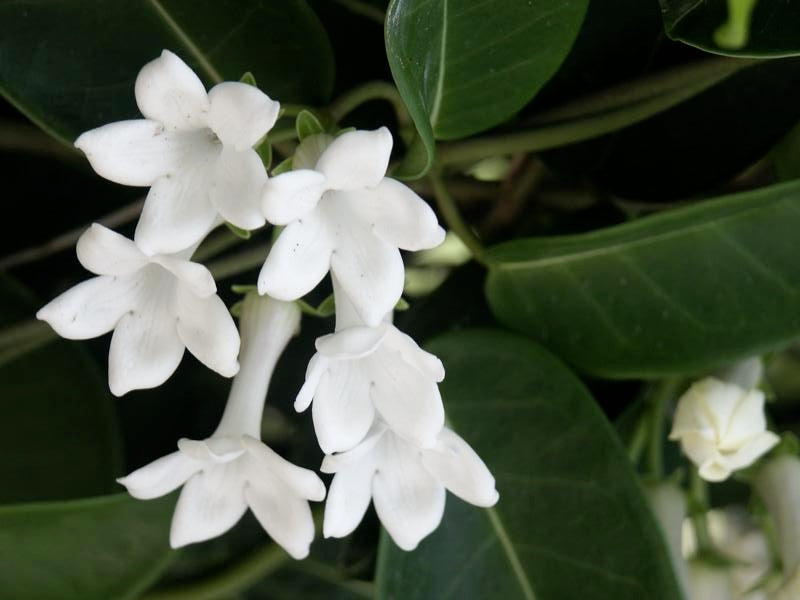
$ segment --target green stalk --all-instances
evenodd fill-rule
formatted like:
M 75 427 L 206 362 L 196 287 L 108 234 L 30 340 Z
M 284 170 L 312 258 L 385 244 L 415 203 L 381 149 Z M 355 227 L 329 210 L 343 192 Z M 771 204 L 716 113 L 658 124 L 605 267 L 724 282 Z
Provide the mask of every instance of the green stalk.
M 385 100 L 391 104 L 398 120 L 398 124 L 401 129 L 411 125 L 412 122 L 404 103 L 398 91 L 392 84 L 382 81 L 373 81 L 347 91 L 331 103 L 329 110 L 335 122 L 340 122 L 342 118 L 364 103 L 374 100 Z
M 446 224 L 461 240 L 471 252 L 474 258 L 483 264 L 484 260 L 485 248 L 469 226 L 463 219 L 442 177 L 440 169 L 435 168 L 428 174 L 440 212 Z
M 277 571 L 287 563 L 290 558 L 283 549 L 273 543 L 255 551 L 242 560 L 216 574 L 181 585 L 150 592 L 143 595 L 141 600 L 216 600 L 232 596 L 251 587 L 260 580 Z

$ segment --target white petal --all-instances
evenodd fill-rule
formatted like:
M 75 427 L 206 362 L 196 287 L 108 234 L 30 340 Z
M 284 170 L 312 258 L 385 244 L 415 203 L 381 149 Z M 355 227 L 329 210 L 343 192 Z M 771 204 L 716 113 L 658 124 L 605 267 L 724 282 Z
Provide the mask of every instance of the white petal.
M 325 486 L 315 472 L 298 466 L 288 461 L 276 453 L 265 444 L 258 440 L 249 436 L 243 436 L 242 441 L 244 445 L 250 453 L 258 470 L 265 470 L 277 477 L 295 494 L 303 498 L 315 501 L 323 501 L 326 494 Z
M 216 284 L 212 275 L 206 267 L 200 264 L 172 256 L 162 255 L 152 256 L 152 261 L 165 269 L 177 278 L 179 285 L 186 287 L 194 294 L 201 297 L 207 297 L 213 295 L 216 291 Z
M 174 452 L 150 463 L 117 480 L 121 484 L 126 487 L 131 496 L 145 500 L 164 496 L 182 485 L 204 465 L 200 462 L 194 460 L 178 452 Z
M 223 465 L 214 465 L 191 477 L 185 485 L 177 502 L 172 522 L 170 537 L 170 544 L 174 549 L 191 543 L 203 541 L 216 537 L 226 532 L 238 522 L 247 509 L 243 492 L 244 482 L 241 476 L 239 461 L 234 461 Z
M 417 369 L 426 377 L 434 381 L 439 382 L 443 380 L 445 375 L 444 367 L 440 359 L 434 355 L 421 349 L 411 337 L 392 326 L 388 328 L 387 334 L 384 340 L 384 347 L 399 353 L 403 361 L 413 366 Z
M 181 453 L 193 459 L 209 463 L 224 463 L 229 462 L 243 455 L 246 450 L 243 445 L 240 437 L 226 436 L 219 436 L 215 435 L 205 440 L 194 440 L 186 438 L 181 438 L 178 442 L 178 447 Z
M 199 360 L 208 367 L 226 377 L 231 377 L 239 371 L 237 359 L 240 343 L 239 333 L 231 316 L 223 301 L 216 295 L 200 298 L 186 288 L 179 286 L 176 298 L 175 310 L 177 315 L 177 334 L 188 350 Z
M 333 247 L 330 235 L 325 225 L 314 211 L 301 220 L 288 225 L 281 233 L 272 247 L 259 275 L 258 284 L 258 294 L 267 294 L 277 299 L 286 301 L 295 300 L 312 290 L 324 277 L 329 269 Z
M 421 447 L 431 447 L 435 442 L 444 425 L 444 410 L 437 384 L 393 353 L 382 349 L 364 360 L 370 362 L 367 371 L 371 376 L 371 395 L 376 409 L 392 430 Z
M 411 447 L 395 438 L 387 446 L 385 463 L 381 465 L 373 480 L 373 501 L 381 522 L 397 545 L 404 550 L 409 551 L 414 549 L 422 539 L 434 531 L 441 521 L 444 512 L 445 500 L 445 488 L 423 468 L 418 452 L 413 451 Z
M 137 104 L 142 114 L 149 118 L 160 122 L 172 129 L 194 129 L 206 126 L 209 103 L 205 87 L 198 77 L 183 61 L 170 51 L 164 49 L 160 57 L 148 63 L 140 70 L 135 83 L 135 95 Z
M 209 179 L 209 170 L 212 163 L 210 157 L 190 165 L 173 175 L 168 175 L 157 179 L 149 192 L 133 238 L 137 244 L 147 255 L 176 253 L 189 247 L 203 239 L 215 224 L 217 212 L 208 195 Z
M 453 494 L 474 505 L 487 507 L 495 504 L 500 497 L 495 488 L 495 481 L 485 464 L 473 449 L 459 436 L 451 430 L 445 427 L 441 432 L 435 446 L 422 452 L 422 462 L 426 469 Z
M 727 429 L 722 433 L 720 447 L 722 451 L 739 449 L 750 437 L 766 431 L 766 419 L 764 411 L 764 394 L 759 390 L 754 389 L 742 395 L 730 418 Z
M 214 165 L 208 191 L 212 204 L 225 220 L 240 228 L 248 230 L 256 229 L 264 225 L 265 221 L 260 206 L 262 186 L 266 180 L 266 172 L 261 159 L 256 152 L 248 148 L 242 151 L 237 151 L 232 148 L 225 147 Z
M 87 270 L 100 275 L 125 275 L 130 274 L 142 268 L 149 261 L 131 240 L 95 222 L 82 234 L 77 243 L 76 250 L 79 261 Z
M 273 481 L 251 480 L 244 493 L 247 503 L 266 532 L 294 558 L 299 560 L 308 556 L 310 545 L 314 537 L 314 526 L 312 514 L 308 502 L 296 496 L 284 485 Z
M 351 449 L 364 439 L 374 420 L 374 410 L 370 394 L 370 381 L 358 361 L 335 361 L 330 364 L 328 370 L 322 376 L 314 397 L 312 413 L 315 430 L 320 447 L 326 455 Z
M 322 155 L 315 168 L 326 176 L 327 188 L 337 190 L 349 190 L 376 186 L 381 181 L 387 169 L 393 142 L 391 134 L 386 127 L 371 131 L 356 131 L 345 133 L 332 142 Z
M 181 361 L 184 351 L 184 344 L 177 334 L 175 317 L 169 313 L 164 302 L 154 301 L 143 307 L 130 311 L 119 320 L 111 340 L 109 356 L 109 384 L 113 395 L 120 396 L 134 389 L 146 389 L 159 386 L 171 376 Z
M 175 132 L 166 131 L 161 124 L 150 120 L 143 119 L 117 122 L 85 132 L 75 142 L 75 146 L 84 152 L 92 167 L 100 176 L 117 183 L 134 186 L 150 186 L 160 177 L 178 170 L 183 162 L 188 146 L 195 137 Z
M 375 461 L 382 451 L 382 441 L 385 435 L 389 434 L 385 424 L 376 419 L 364 440 L 355 447 L 347 451 L 325 456 L 320 467 L 320 471 L 327 474 L 336 473 L 364 460 L 374 460 L 368 457 L 372 455 Z
M 680 439 L 682 448 L 685 454 L 698 466 L 716 459 L 719 453 L 715 441 L 696 433 L 687 433 Z
M 333 231 L 335 238 L 334 243 L 335 249 L 331 257 L 330 266 L 332 272 L 366 325 L 373 326 L 380 324 L 387 313 L 393 310 L 402 293 L 404 281 L 404 267 L 399 250 L 376 237 L 372 232 L 349 218 L 347 212 L 334 212 L 342 206 L 336 202 L 326 201 L 326 212 L 330 223 L 336 223 Z
M 263 214 L 269 222 L 275 225 L 285 225 L 302 218 L 308 213 L 315 208 L 323 194 L 325 178 L 321 173 L 308 169 L 302 169 L 284 173 L 268 179 L 264 185 L 261 206 Z
M 764 454 L 774 447 L 780 440 L 777 435 L 769 431 L 765 431 L 756 435 L 745 443 L 735 454 L 726 456 L 729 464 L 733 469 L 740 469 L 748 467 Z
M 307 369 L 304 383 L 297 395 L 294 403 L 294 407 L 297 412 L 304 412 L 310 405 L 322 375 L 328 369 L 328 360 L 316 352 L 310 360 Z
M 323 533 L 325 538 L 333 537 L 340 538 L 351 534 L 362 520 L 370 504 L 372 493 L 372 482 L 376 467 L 373 460 L 367 459 L 350 464 L 338 471 L 331 482 L 324 510 Z
M 132 309 L 136 302 L 134 292 L 136 279 L 131 277 L 119 278 L 108 276 L 100 276 L 85 281 L 64 292 L 39 310 L 36 315 L 37 319 L 45 321 L 62 337 L 70 339 L 88 339 L 102 335 L 112 330 L 125 313 Z
M 444 241 L 445 231 L 439 225 L 435 214 L 429 205 L 406 185 L 389 178 L 385 178 L 373 189 L 349 192 L 348 196 L 353 210 L 369 225 L 374 229 L 375 234 L 389 244 L 407 250 L 414 251 L 436 247 Z
M 340 359 L 357 359 L 374 353 L 387 334 L 387 327 L 383 326 L 373 327 L 355 326 L 340 330 L 335 333 L 322 336 L 316 339 L 315 346 L 320 353 L 326 357 Z
M 213 87 L 208 94 L 210 109 L 208 117 L 208 125 L 225 145 L 229 145 L 240 151 L 254 146 L 273 126 L 277 119 L 280 105 L 254 86 L 238 82 L 223 82 Z
M 680 398 L 677 406 L 672 430 L 670 434 L 670 439 L 676 439 L 688 432 L 704 432 L 721 434 L 727 426 L 730 415 L 738 402 L 741 392 L 739 388 L 712 378 L 706 378 L 693 384 Z
M 721 457 L 717 457 L 717 458 L 709 460 L 699 466 L 699 475 L 704 479 L 713 482 L 720 482 L 725 480 L 730 476 L 732 469 Z

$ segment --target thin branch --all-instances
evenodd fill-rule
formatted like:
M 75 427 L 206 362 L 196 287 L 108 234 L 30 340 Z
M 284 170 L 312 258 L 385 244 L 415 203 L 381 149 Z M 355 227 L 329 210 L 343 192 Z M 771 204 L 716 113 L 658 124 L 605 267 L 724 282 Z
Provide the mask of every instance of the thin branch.
M 90 224 L 85 224 L 57 236 L 41 245 L 26 248 L 0 259 L 0 271 L 5 271 L 28 263 L 37 261 L 74 246 L 79 238 Z M 141 199 L 106 215 L 94 221 L 111 228 L 127 223 L 137 218 L 141 211 L 145 199 Z

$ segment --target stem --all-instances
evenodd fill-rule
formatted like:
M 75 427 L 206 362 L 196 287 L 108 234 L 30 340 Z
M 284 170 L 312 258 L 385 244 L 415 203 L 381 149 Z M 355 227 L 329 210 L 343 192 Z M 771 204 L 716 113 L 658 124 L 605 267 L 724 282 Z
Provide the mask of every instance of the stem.
M 438 207 L 448 227 L 458 236 L 471 252 L 476 260 L 485 265 L 483 257 L 485 253 L 485 248 L 464 220 L 448 191 L 442 177 L 440 169 L 434 167 L 429 175 Z
M 83 164 L 83 157 L 74 147 L 57 142 L 48 134 L 36 127 L 24 124 L 4 121 L 0 123 L 0 149 L 18 152 L 23 152 L 60 160 L 70 163 Z
M 310 109 L 307 106 L 299 104 L 281 104 L 281 117 L 296 117 L 301 111 Z
M 631 463 L 635 466 L 639 464 L 647 442 L 650 422 L 649 424 L 646 413 L 640 417 L 627 448 L 627 452 Z
M 691 518 L 697 541 L 697 548 L 698 554 L 706 551 L 714 553 L 714 545 L 708 528 L 707 517 L 707 513 L 709 506 L 707 483 L 700 477 L 698 469 L 693 466 L 690 471 L 689 493 L 691 500 Z
M 12 361 L 21 356 L 57 339 L 55 332 L 47 323 L 33 319 L 0 330 L 0 366 Z
M 243 241 L 226 227 L 219 229 L 207 237 L 201 244 L 192 256 L 192 261 L 197 262 L 204 262 L 216 256 L 231 247 L 237 245 Z
M 268 253 L 270 244 L 265 243 L 253 246 L 233 255 L 221 258 L 206 265 L 216 280 L 222 280 L 237 274 L 254 269 L 262 265 Z
M 153 591 L 142 596 L 142 600 L 215 600 L 236 594 L 248 588 L 266 576 L 275 572 L 289 561 L 289 557 L 282 548 L 274 544 L 270 544 L 253 552 L 246 558 L 224 570 L 214 575 L 193 581 L 187 584 Z
M 377 22 L 378 24 L 383 25 L 385 20 L 385 13 L 381 9 L 360 0 L 334 0 L 354 13 Z
M 359 580 L 345 579 L 339 570 L 327 564 L 308 558 L 301 561 L 289 564 L 288 569 L 309 575 L 348 591 L 357 596 L 370 599 L 374 597 L 374 585 L 370 582 Z
M 589 116 L 562 123 L 557 123 L 522 132 L 472 139 L 462 142 L 455 142 L 439 146 L 437 150 L 437 159 L 441 165 L 471 163 L 490 156 L 503 155 L 519 152 L 536 152 L 580 142 L 622 129 L 660 113 L 702 92 L 731 75 L 735 71 L 742 67 L 734 63 L 735 67 L 721 71 L 699 82 L 679 88 L 662 95 L 597 115 Z
M 665 409 L 667 401 L 674 397 L 683 380 L 679 378 L 668 378 L 661 381 L 655 388 L 651 397 L 648 457 L 648 472 L 654 479 L 659 480 L 663 478 L 663 454 Z
M 412 123 L 411 118 L 399 93 L 392 84 L 382 81 L 373 81 L 362 85 L 346 92 L 333 101 L 329 107 L 330 112 L 336 122 L 340 122 L 342 118 L 359 106 L 369 101 L 381 99 L 390 103 L 394 110 L 400 128 L 409 127 Z
M 41 245 L 26 248 L 0 259 L 0 271 L 4 271 L 21 265 L 36 261 L 74 246 L 79 238 L 92 223 L 87 223 L 57 236 Z M 145 199 L 141 199 L 136 201 L 93 221 L 111 228 L 127 223 L 135 219 L 140 214 Z

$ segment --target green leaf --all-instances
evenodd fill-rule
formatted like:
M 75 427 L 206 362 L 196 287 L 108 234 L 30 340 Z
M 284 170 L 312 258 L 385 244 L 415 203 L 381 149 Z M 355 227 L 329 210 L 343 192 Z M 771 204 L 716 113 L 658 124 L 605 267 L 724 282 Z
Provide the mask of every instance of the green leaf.
M 296 131 L 299 142 L 309 136 L 324 133 L 325 129 L 313 112 L 303 109 L 298 115 L 296 119 Z
M 330 44 L 320 22 L 304 0 L 242 4 L 235 0 L 196 2 L 189 0 L 147 0 L 120 4 L 111 11 L 104 0 L 74 2 L 46 1 L 23 3 L 7 2 L 0 4 L 0 18 L 5 32 L 0 41 L 0 92 L 32 120 L 57 137 L 70 144 L 83 131 L 109 122 L 139 117 L 134 96 L 134 82 L 140 68 L 168 48 L 185 60 L 209 86 L 225 79 L 235 81 L 249 69 L 269 96 L 284 102 L 327 102 L 333 83 L 333 60 Z
M 776 146 L 773 150 L 772 156 L 776 178 L 782 181 L 787 181 L 793 179 L 800 179 L 800 122 L 789 131 L 789 132 Z
M 735 56 L 760 57 L 775 57 L 800 55 L 800 37 L 797 31 L 797 25 L 800 20 L 800 3 L 795 1 L 775 0 L 729 0 L 705 0 L 701 2 L 694 0 L 660 0 L 665 30 L 670 37 L 713 53 Z M 732 3 L 736 14 L 730 19 L 729 7 Z
M 495 316 L 508 326 L 524 332 L 548 346 L 562 358 L 589 373 L 609 377 L 644 377 L 697 372 L 780 346 L 800 336 L 800 267 L 793 244 L 800 226 L 800 181 L 795 181 L 717 199 L 586 234 L 548 238 L 519 239 L 491 248 L 487 256 L 490 266 L 485 292 Z
M 81 343 L 60 341 L 20 356 L 0 366 L 0 468 L 0 503 L 65 499 L 106 493 L 116 488 L 115 478 L 121 474 L 121 442 L 114 406 L 106 385 Z M 0 275 L 0 326 L 7 326 L 21 319 L 31 319 L 39 303 L 7 276 Z
M 272 171 L 271 175 L 274 177 L 278 175 L 292 170 L 292 157 L 289 157 L 280 162 Z
M 167 541 L 174 496 L 146 502 L 134 499 L 124 494 L 72 501 L 16 505 L 0 507 L 0 578 L 3 597 L 18 600 L 104 600 L 137 597 L 165 568 L 173 554 Z
M 430 168 L 434 149 L 434 139 L 457 139 L 488 129 L 510 118 L 526 104 L 552 76 L 568 53 L 580 27 L 588 2 L 584 0 L 543 0 L 533 3 L 516 0 L 492 0 L 476 3 L 454 0 L 393 0 L 388 8 L 385 31 L 387 54 L 394 79 L 416 125 L 419 137 L 411 146 L 408 162 L 396 171 L 401 176 L 419 177 Z
M 478 509 L 449 495 L 443 523 L 413 552 L 403 553 L 385 536 L 379 552 L 377 580 L 379 599 L 429 600 L 504 598 L 510 600 L 569 598 L 631 600 L 680 598 L 665 546 L 630 465 L 610 425 L 580 382 L 556 359 L 540 346 L 516 335 L 489 329 L 473 329 L 442 335 L 426 347 L 442 358 L 448 373 L 441 387 L 451 425 L 482 457 L 496 477 L 500 500 L 491 510 Z

